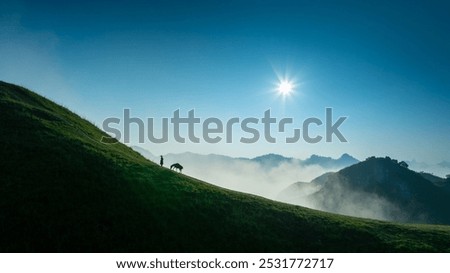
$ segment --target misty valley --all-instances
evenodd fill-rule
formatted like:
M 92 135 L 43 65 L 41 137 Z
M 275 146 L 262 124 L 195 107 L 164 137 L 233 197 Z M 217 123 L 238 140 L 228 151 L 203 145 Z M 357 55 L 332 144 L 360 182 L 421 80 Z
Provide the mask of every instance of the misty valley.
M 182 153 L 180 154 L 168 154 L 163 157 L 169 162 L 184 162 L 186 174 L 228 189 L 249 193 L 276 200 L 319 210 L 351 216 L 390 221 L 412 223 L 450 224 L 450 211 L 446 208 L 450 207 L 450 180 L 429 173 L 410 170 L 408 164 L 388 157 L 382 158 L 371 157 L 361 162 L 346 153 L 337 159 L 315 155 L 304 160 L 289 158 L 275 154 L 269 154 L 254 158 L 236 158 L 220 155 L 204 155 L 192 153 Z M 157 162 L 158 158 L 148 151 L 134 145 L 134 149 L 150 160 Z M 439 173 L 450 172 L 447 168 L 441 167 Z M 417 165 L 416 161 L 411 164 Z

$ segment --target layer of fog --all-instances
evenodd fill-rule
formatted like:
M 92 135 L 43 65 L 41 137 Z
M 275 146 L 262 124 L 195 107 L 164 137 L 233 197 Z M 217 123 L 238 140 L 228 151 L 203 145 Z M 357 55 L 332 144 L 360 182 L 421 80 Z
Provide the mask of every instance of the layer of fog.
M 281 201 L 292 204 L 324 211 L 350 216 L 372 219 L 392 221 L 403 222 L 410 222 L 411 216 L 404 210 L 388 200 L 375 194 L 354 190 L 338 181 L 333 181 L 325 185 L 314 183 L 301 183 L 301 185 L 293 185 L 281 193 L 277 198 Z M 417 220 L 417 215 L 415 221 L 426 222 L 426 216 L 424 215 Z
M 229 189 L 261 196 L 271 199 L 276 199 L 279 193 L 287 187 L 292 184 L 299 181 L 310 181 L 316 177 L 330 171 L 337 171 L 337 168 L 327 168 L 317 165 L 303 165 L 301 161 L 294 159 L 283 162 L 274 162 L 274 164 L 263 164 L 257 161 L 243 158 L 235 158 L 218 155 L 203 155 L 192 153 L 184 153 L 180 154 L 170 154 L 164 155 L 164 166 L 168 168 L 174 163 L 180 163 L 184 168 L 182 173 L 218 186 Z M 160 158 L 139 147 L 132 147 L 138 152 L 148 159 L 158 164 Z
M 269 167 L 257 162 L 246 159 L 231 159 L 227 157 L 215 156 L 202 156 L 194 155 L 190 156 L 185 154 L 183 155 L 166 155 L 165 160 L 168 166 L 172 163 L 177 162 L 181 162 L 184 167 L 183 172 L 187 175 L 206 181 L 215 185 L 229 189 L 252 194 L 264 197 L 274 200 L 281 191 L 293 183 L 299 181 L 309 181 L 318 176 L 324 173 L 335 169 L 326 169 L 318 165 L 302 166 L 299 161 L 283 162 L 276 166 Z
M 183 173 L 196 178 L 221 187 L 233 190 L 252 194 L 275 200 L 319 210 L 357 217 L 402 222 L 410 222 L 412 216 L 404 209 L 384 198 L 375 194 L 355 190 L 338 175 L 331 175 L 325 173 L 336 172 L 341 168 L 328 168 L 318 165 L 304 165 L 301 160 L 292 159 L 284 162 L 276 162 L 272 164 L 262 163 L 254 160 L 234 158 L 217 155 L 202 155 L 189 153 L 169 154 L 164 156 L 164 166 L 168 168 L 172 163 L 179 163 L 184 166 Z M 159 164 L 159 157 L 155 156 L 150 153 L 140 150 L 139 152 L 154 162 Z M 426 215 L 419 215 L 415 214 L 413 222 L 426 222 Z M 296 184 L 301 186 L 296 187 L 295 182 L 303 182 Z
M 295 159 L 289 162 L 283 162 L 274 166 L 270 166 L 246 159 L 233 159 L 216 155 L 202 156 L 187 153 L 179 155 L 166 155 L 165 160 L 168 166 L 174 162 L 183 162 L 183 172 L 188 175 L 225 188 L 260 196 L 275 200 L 319 210 L 351 216 L 374 219 L 405 222 L 409 220 L 409 216 L 394 204 L 385 199 L 374 194 L 355 191 L 334 181 L 326 185 L 327 189 L 322 189 L 323 185 L 317 185 L 309 182 L 325 173 L 338 171 L 339 169 L 327 168 L 317 165 L 302 165 L 300 161 Z M 290 200 L 283 199 L 280 193 L 294 183 L 299 181 L 308 183 L 309 187 L 302 187 L 301 191 L 297 191 Z

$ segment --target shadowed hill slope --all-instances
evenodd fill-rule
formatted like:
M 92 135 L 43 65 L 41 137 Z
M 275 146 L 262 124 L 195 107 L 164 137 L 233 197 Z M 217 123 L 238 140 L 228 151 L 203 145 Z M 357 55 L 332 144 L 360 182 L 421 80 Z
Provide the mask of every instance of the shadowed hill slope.
M 427 174 L 414 172 L 398 162 L 389 158 L 377 158 L 371 157 L 364 161 L 336 172 L 330 172 L 316 178 L 309 183 L 298 182 L 290 186 L 280 193 L 279 198 L 287 202 L 300 205 L 305 205 L 322 210 L 346 215 L 413 223 L 450 224 L 450 193 L 447 189 L 448 183 L 444 179 Z
M 219 188 L 206 183 L 157 166 L 122 144 L 103 144 L 98 141 L 107 136 L 96 127 L 64 108 L 28 90 L 0 81 L 0 235 L 0 251 L 5 252 L 304 252 L 450 251 L 450 228 L 445 226 L 401 225 L 340 216 L 276 202 Z

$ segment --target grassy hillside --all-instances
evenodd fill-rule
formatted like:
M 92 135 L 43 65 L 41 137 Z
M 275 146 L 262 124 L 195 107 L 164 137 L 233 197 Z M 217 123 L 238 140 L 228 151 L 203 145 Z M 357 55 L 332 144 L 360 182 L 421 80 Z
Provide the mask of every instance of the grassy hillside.
M 98 142 L 105 135 L 96 127 L 67 110 L 25 89 L 0 81 L 0 251 L 5 252 L 248 252 L 315 252 L 450 251 L 450 226 L 401 225 L 334 215 L 276 202 L 219 188 L 155 165 L 122 144 L 107 145 Z

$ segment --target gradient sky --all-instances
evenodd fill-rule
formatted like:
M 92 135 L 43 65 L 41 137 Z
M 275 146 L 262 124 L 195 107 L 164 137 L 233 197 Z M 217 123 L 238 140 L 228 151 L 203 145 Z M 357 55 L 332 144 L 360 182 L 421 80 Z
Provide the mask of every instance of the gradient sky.
M 157 154 L 190 151 L 200 153 L 216 153 L 234 156 L 254 156 L 272 152 L 303 159 L 313 153 L 336 157 L 346 152 L 360 159 L 372 155 L 389 156 L 403 160 L 415 160 L 433 163 L 450 159 L 450 3 L 444 1 L 322 1 L 7 1 L 0 2 L 0 79 L 25 86 L 68 107 L 99 126 L 106 117 L 122 117 L 122 108 L 130 108 L 134 117 L 170 117 L 177 108 L 186 116 L 188 110 L 195 109 L 198 116 L 204 118 L 214 116 L 225 121 L 232 117 L 262 117 L 265 110 L 270 109 L 276 118 L 292 117 L 299 127 L 305 118 L 314 116 L 324 119 L 325 107 L 333 107 L 335 116 L 349 116 L 340 129 L 349 142 L 308 144 L 303 141 L 295 144 L 269 144 L 262 140 L 255 144 L 154 144 L 147 142 L 141 146 Z M 294 96 L 283 99 L 275 94 L 277 74 L 297 80 L 297 87 Z

